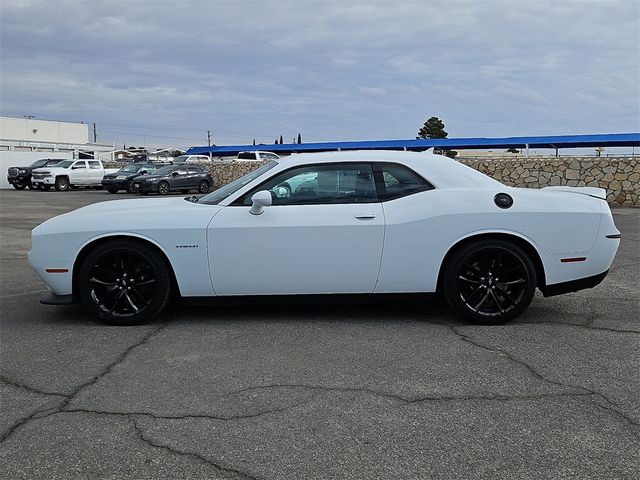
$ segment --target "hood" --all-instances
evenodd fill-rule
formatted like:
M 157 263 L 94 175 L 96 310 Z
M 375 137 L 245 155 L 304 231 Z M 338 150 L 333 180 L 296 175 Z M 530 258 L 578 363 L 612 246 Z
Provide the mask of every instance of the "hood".
M 210 205 L 193 203 L 182 197 L 170 197 L 153 199 L 145 198 L 105 201 L 92 204 L 55 217 L 36 227 L 39 233 L 52 234 L 85 231 L 135 231 L 148 228 L 155 229 L 166 227 L 183 228 L 205 228 L 209 221 L 222 207 L 215 205 Z M 192 224 L 194 216 L 201 220 Z

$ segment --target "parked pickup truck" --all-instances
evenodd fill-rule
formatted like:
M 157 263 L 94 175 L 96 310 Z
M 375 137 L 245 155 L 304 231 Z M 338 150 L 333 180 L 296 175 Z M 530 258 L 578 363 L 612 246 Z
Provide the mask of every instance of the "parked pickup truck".
M 31 182 L 31 177 L 33 169 L 52 166 L 64 160 L 62 159 L 40 159 L 28 166 L 20 167 L 9 167 L 7 173 L 7 180 L 16 190 L 22 190 L 29 186 L 29 189 L 34 189 L 35 187 Z
M 243 152 L 239 152 L 235 160 L 244 162 L 249 161 L 259 161 L 278 160 L 280 157 L 276 154 L 272 152 L 262 151 L 245 151 Z
M 101 183 L 105 174 L 115 172 L 119 169 L 105 169 L 101 161 L 97 160 L 64 160 L 51 167 L 38 168 L 32 171 L 32 176 L 31 181 L 33 185 L 44 190 L 49 190 L 52 186 L 58 191 L 65 191 L 72 187 L 78 187 L 82 186 L 93 187 L 101 187 Z

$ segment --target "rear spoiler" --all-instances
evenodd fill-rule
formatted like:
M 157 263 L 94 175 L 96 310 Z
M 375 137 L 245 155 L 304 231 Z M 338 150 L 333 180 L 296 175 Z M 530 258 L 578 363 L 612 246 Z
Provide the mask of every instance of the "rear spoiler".
M 607 196 L 607 193 L 605 189 L 596 187 L 582 187 L 560 186 L 551 186 L 547 187 L 543 187 L 543 190 L 553 190 L 579 194 L 586 195 L 596 198 L 606 200 Z

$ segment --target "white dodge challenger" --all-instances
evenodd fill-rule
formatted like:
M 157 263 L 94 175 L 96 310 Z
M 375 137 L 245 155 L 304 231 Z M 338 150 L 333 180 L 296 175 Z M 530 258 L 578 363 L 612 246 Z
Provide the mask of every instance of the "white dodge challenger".
M 602 188 L 550 187 L 538 190 L 509 187 L 447 157 L 424 153 L 381 151 L 358 151 L 292 155 L 269 163 L 203 197 L 117 200 L 90 205 L 48 220 L 33 230 L 29 262 L 50 290 L 41 303 L 62 304 L 81 302 L 107 323 L 123 325 L 148 321 L 162 311 L 173 294 L 189 297 L 218 296 L 441 292 L 454 311 L 477 323 L 502 323 L 514 319 L 529 306 L 537 287 L 546 297 L 596 286 L 605 278 L 621 241 Z

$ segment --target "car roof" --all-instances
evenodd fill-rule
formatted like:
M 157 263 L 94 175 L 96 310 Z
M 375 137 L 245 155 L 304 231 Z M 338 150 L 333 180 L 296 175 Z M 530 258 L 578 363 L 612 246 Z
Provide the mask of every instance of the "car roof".
M 388 151 L 378 150 L 374 151 L 368 150 L 325 152 L 296 154 L 278 159 L 280 166 L 279 170 L 289 168 L 293 166 L 317 163 L 350 162 L 388 162 L 401 164 L 407 166 L 421 175 L 435 186 L 439 188 L 470 188 L 503 186 L 502 184 L 478 171 L 443 155 L 436 155 L 430 152 Z

